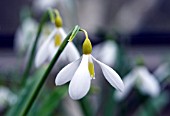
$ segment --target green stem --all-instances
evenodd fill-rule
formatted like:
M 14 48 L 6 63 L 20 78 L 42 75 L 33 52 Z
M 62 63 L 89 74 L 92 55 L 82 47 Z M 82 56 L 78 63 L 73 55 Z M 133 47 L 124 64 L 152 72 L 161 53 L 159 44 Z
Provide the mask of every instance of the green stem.
M 80 101 L 79 99 L 79 103 L 82 109 L 84 115 L 87 116 L 93 116 L 94 115 L 92 111 L 92 107 L 88 104 L 90 104 L 88 99 L 89 98 L 86 97 L 82 98 Z
M 73 31 L 81 29 L 80 28 L 79 26 L 75 26 L 75 28 L 70 32 L 62 43 L 54 57 L 48 66 L 47 70 L 46 70 L 41 79 L 34 90 L 33 91 L 33 92 L 27 104 L 26 105 L 26 106 L 21 114 L 21 116 L 25 115 L 23 116 L 27 115 L 32 106 L 36 99 L 40 91 L 48 76 L 53 67 L 58 59 L 60 55 L 68 43 L 71 35 L 72 35 Z
M 43 27 L 45 23 L 48 19 L 49 18 L 48 15 L 48 10 L 43 16 L 39 25 L 35 40 L 33 44 L 33 47 L 32 47 L 30 55 L 27 63 L 26 68 L 23 74 L 21 82 L 21 86 L 25 85 L 25 83 L 30 71 L 34 60 L 34 56 L 35 54 L 36 48 L 39 38 L 40 35 Z

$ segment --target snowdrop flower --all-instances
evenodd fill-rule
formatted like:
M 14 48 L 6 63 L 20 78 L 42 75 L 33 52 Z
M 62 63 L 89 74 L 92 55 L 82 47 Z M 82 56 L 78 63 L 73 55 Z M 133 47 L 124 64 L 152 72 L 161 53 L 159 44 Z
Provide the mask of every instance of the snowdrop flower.
M 107 41 L 106 41 L 100 44 L 93 47 L 93 53 L 92 51 L 93 56 L 101 61 L 106 64 L 110 66 L 113 66 L 115 63 L 117 57 L 117 53 L 118 51 L 116 43 L 113 41 L 109 41 L 111 40 Z
M 8 88 L 1 86 L 0 89 L 0 107 L 3 107 L 8 104 L 11 105 L 15 104 L 17 100 L 17 96 L 8 89 Z
M 44 42 L 40 48 L 39 48 L 35 58 L 35 66 L 38 67 L 45 63 L 46 60 L 51 61 L 54 56 L 58 50 L 58 49 L 62 42 L 65 38 L 66 37 L 66 33 L 62 27 L 62 20 L 59 14 L 58 15 L 56 18 L 56 21 L 55 22 L 56 28 L 52 31 L 48 37 Z M 72 61 L 76 60 L 80 57 L 79 53 L 76 48 L 72 42 L 69 42 L 68 44 L 62 53 L 60 59 L 62 58 L 62 59 L 67 60 L 63 58 L 66 58 L 70 61 Z
M 22 24 L 17 30 L 15 36 L 15 48 L 17 52 L 22 53 L 26 52 L 27 49 L 28 51 L 29 46 L 33 43 L 34 39 L 37 29 L 38 25 L 36 21 L 35 20 L 31 18 L 28 18 L 24 20 Z
M 138 89 L 144 94 L 146 94 L 152 97 L 157 97 L 155 96 L 159 95 L 160 91 L 160 87 L 158 82 L 154 76 L 150 73 L 149 72 L 146 67 L 142 66 L 139 66 L 135 68 L 123 79 L 125 85 L 125 89 L 124 91 L 120 93 L 121 92 L 117 92 L 115 93 L 115 97 L 117 100 L 121 100 L 124 99 L 128 95 L 132 88 L 132 87 L 137 86 Z
M 94 65 L 93 61 L 95 61 L 101 68 L 104 75 L 106 79 L 112 86 L 121 91 L 123 91 L 124 87 L 124 85 L 119 75 L 111 68 L 110 67 L 94 58 L 91 54 L 92 50 L 92 46 L 90 41 L 88 38 L 87 32 L 85 30 L 81 30 L 85 32 L 86 37 L 85 41 L 84 41 L 82 49 L 83 53 L 82 57 L 75 61 L 69 64 L 62 69 L 58 74 L 55 80 L 55 84 L 58 85 L 62 85 L 68 82 L 69 81 L 71 81 L 69 85 L 69 94 L 72 99 L 76 100 L 80 99 L 85 96 L 88 92 L 90 88 L 92 78 L 93 79 L 95 79 L 95 74 Z
M 28 54 L 25 56 L 29 56 L 29 54 L 31 50 L 33 44 L 35 40 L 35 36 L 37 32 L 38 24 L 33 18 L 29 17 L 30 18 L 26 18 L 16 32 L 15 37 L 15 48 L 18 53 L 24 53 Z M 54 27 L 54 26 L 47 23 L 48 24 L 45 24 L 39 39 L 37 47 L 39 47 L 42 43 L 45 39 L 46 41 L 47 35 L 49 35 L 49 31 L 50 33 Z

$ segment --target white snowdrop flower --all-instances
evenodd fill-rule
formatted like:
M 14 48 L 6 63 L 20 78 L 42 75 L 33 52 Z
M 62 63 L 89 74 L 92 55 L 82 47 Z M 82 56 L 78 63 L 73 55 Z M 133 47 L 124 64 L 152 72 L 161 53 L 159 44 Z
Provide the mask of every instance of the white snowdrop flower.
M 117 53 L 118 51 L 116 43 L 114 41 L 110 41 L 111 40 L 101 43 L 100 44 L 93 47 L 93 53 L 92 51 L 93 56 L 101 61 L 106 64 L 110 66 L 113 66 L 115 63 L 117 57 Z
M 17 101 L 17 96 L 7 88 L 2 86 L 0 88 L 0 107 L 3 107 L 8 104 L 8 105 L 12 105 L 16 103 Z
M 17 30 L 15 36 L 15 48 L 17 52 L 22 53 L 27 53 L 27 56 L 30 51 L 35 40 L 35 37 L 37 32 L 38 24 L 33 18 L 29 17 L 30 18 L 26 18 L 21 25 Z M 52 28 L 53 28 L 55 27 L 51 25 L 47 23 L 48 24 L 45 24 L 41 34 L 40 37 L 37 47 L 44 41 L 52 30 Z
M 26 52 L 31 44 L 33 44 L 34 40 L 35 40 L 35 36 L 37 29 L 38 25 L 36 21 L 35 20 L 31 18 L 26 18 L 28 19 L 25 19 L 21 25 L 17 30 L 15 36 L 15 48 L 17 52 L 22 53 Z
M 124 91 L 120 93 L 121 92 L 115 92 L 115 97 L 117 100 L 121 100 L 125 98 L 129 93 L 131 91 L 132 87 L 136 86 L 141 92 L 142 93 L 146 95 L 148 95 L 152 97 L 155 97 L 159 95 L 160 91 L 160 86 L 158 82 L 154 76 L 148 71 L 146 67 L 142 66 L 139 66 L 135 68 L 123 79 L 125 85 L 125 89 Z
M 67 36 L 66 33 L 62 27 L 62 20 L 59 16 L 59 18 L 56 18 L 56 23 L 55 21 L 56 27 L 50 34 L 40 47 L 38 50 L 38 51 L 35 58 L 35 66 L 38 67 L 45 63 L 46 60 L 51 61 L 54 56 L 58 50 L 58 49 L 60 46 L 62 42 L 65 38 Z M 62 53 L 60 58 L 64 59 L 68 59 L 70 62 L 78 59 L 79 58 L 80 58 L 79 52 L 78 51 L 72 42 L 69 42 L 68 44 Z
M 92 46 L 90 41 L 88 38 L 87 32 L 84 31 L 86 30 L 83 30 L 86 36 L 86 38 L 83 44 L 82 50 L 83 48 L 83 53 L 82 57 L 75 61 L 69 64 L 62 69 L 58 74 L 55 80 L 55 84 L 58 85 L 62 85 L 70 81 L 69 88 L 69 94 L 72 99 L 76 100 L 80 99 L 85 96 L 88 92 L 90 88 L 92 78 L 93 79 L 95 79 L 94 61 L 100 66 L 104 75 L 106 79 L 112 86 L 121 91 L 123 91 L 124 87 L 124 85 L 119 75 L 111 68 L 110 67 L 94 58 L 91 54 L 92 50 Z

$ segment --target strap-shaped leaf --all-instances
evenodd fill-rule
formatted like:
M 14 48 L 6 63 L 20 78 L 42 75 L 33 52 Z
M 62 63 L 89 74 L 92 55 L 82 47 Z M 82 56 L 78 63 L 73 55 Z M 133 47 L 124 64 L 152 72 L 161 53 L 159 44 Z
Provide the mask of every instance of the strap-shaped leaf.
M 13 116 L 15 114 L 17 116 L 21 116 L 22 114 L 22 110 L 23 112 L 30 99 L 33 94 L 34 91 L 37 86 L 37 85 L 40 81 L 43 74 L 46 69 L 47 68 L 43 67 L 38 70 L 37 71 L 32 77 L 28 77 L 30 78 L 27 80 L 26 86 L 22 89 L 20 93 L 19 92 L 18 102 L 12 106 L 10 110 L 7 112 L 7 116 Z
M 68 41 L 71 41 L 69 42 L 73 41 L 73 40 L 79 31 L 80 29 L 81 28 L 77 25 L 76 25 L 72 32 L 70 37 Z

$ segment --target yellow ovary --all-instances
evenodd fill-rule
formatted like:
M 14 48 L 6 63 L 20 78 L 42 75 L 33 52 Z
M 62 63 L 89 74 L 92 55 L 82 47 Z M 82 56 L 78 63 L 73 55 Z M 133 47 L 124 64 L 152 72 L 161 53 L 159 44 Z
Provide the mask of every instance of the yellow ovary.
M 62 27 L 63 24 L 62 19 L 60 15 L 58 15 L 55 20 L 55 23 L 56 27 L 59 27 L 57 28 Z
M 86 38 L 83 44 L 83 54 L 91 54 L 92 50 L 92 46 L 90 40 L 87 38 Z

